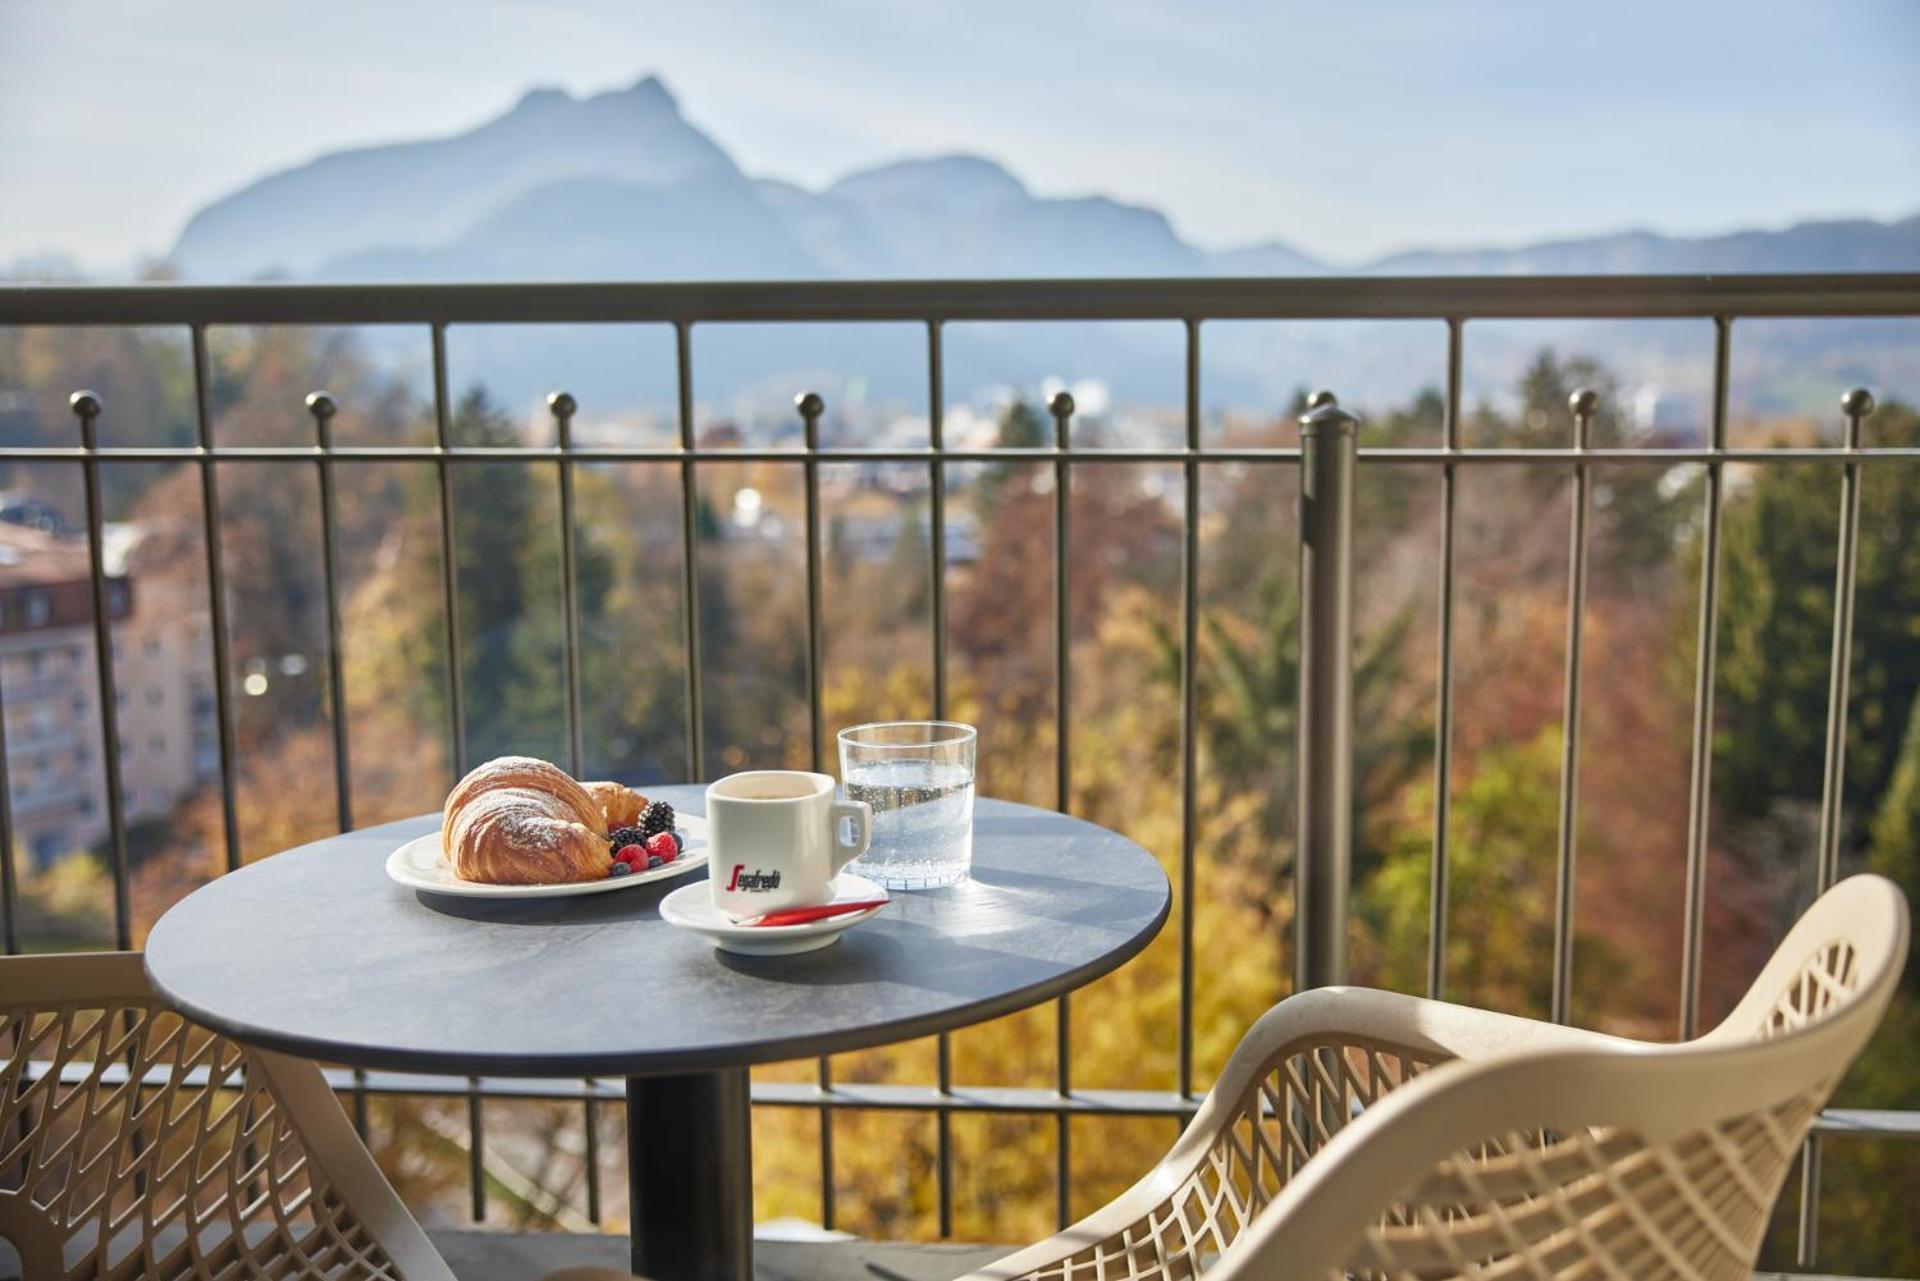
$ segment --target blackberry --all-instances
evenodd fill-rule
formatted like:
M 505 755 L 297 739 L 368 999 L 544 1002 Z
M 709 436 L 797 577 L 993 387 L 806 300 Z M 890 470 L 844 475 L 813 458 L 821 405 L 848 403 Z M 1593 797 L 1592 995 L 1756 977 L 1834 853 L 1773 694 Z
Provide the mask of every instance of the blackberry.
M 663 801 L 656 801 L 649 804 L 643 811 L 640 817 L 640 829 L 644 836 L 652 836 L 659 833 L 672 831 L 674 826 L 674 812 L 670 804 Z
M 615 852 L 628 845 L 643 845 L 647 834 L 638 827 L 627 826 L 614 829 L 610 835 L 610 846 Z

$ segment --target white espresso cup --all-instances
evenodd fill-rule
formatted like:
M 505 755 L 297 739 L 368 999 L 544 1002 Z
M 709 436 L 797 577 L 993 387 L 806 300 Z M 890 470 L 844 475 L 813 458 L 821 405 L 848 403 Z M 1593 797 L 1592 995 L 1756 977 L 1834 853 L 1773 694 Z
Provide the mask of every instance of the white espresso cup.
M 833 878 L 847 864 L 867 850 L 871 834 L 872 810 L 865 802 L 836 800 L 834 779 L 829 775 L 802 771 L 768 770 L 736 773 L 707 786 L 706 811 L 710 888 L 714 905 L 731 916 L 744 918 L 786 908 L 819 905 L 831 899 Z

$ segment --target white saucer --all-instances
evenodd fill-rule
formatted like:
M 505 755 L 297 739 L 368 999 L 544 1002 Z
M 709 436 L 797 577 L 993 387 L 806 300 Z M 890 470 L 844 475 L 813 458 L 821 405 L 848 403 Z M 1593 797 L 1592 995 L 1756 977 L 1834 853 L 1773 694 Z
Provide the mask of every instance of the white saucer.
M 842 932 L 873 917 L 886 906 L 885 902 L 865 911 L 789 926 L 743 926 L 712 903 L 710 884 L 701 882 L 678 888 L 663 898 L 658 906 L 663 921 L 704 936 L 720 950 L 746 955 L 788 955 L 816 950 L 834 943 Z M 888 897 L 888 892 L 876 883 L 844 871 L 835 880 L 829 902 Z
M 470 882 L 457 877 L 443 855 L 441 833 L 437 831 L 407 842 L 390 854 L 384 867 L 389 877 L 405 887 L 441 894 L 483 898 L 534 898 L 567 896 L 606 892 L 673 878 L 706 865 L 708 860 L 707 831 L 703 817 L 677 813 L 675 827 L 683 846 L 678 858 L 657 868 L 620 877 L 555 884 L 516 885 Z

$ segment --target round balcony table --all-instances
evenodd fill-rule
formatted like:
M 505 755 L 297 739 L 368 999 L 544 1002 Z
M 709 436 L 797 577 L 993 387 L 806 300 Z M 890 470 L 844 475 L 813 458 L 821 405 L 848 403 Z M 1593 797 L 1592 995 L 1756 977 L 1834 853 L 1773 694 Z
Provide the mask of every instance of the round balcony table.
M 985 798 L 976 805 L 973 880 L 946 889 L 898 893 L 885 911 L 818 952 L 758 959 L 725 954 L 661 921 L 657 903 L 686 878 L 584 897 L 494 901 L 432 895 L 403 888 L 385 877 L 384 859 L 402 841 L 436 829 L 437 814 L 358 830 L 245 866 L 196 890 L 162 916 L 147 939 L 146 968 L 159 993 L 186 1015 L 244 1044 L 361 1068 L 471 1076 L 626 1077 L 632 1270 L 657 1281 L 751 1281 L 750 1067 L 924 1036 L 1012 1012 L 1068 992 L 1115 968 L 1144 948 L 1168 916 L 1171 888 L 1157 861 L 1130 840 L 1078 818 Z M 700 787 L 648 788 L 691 814 L 704 812 Z

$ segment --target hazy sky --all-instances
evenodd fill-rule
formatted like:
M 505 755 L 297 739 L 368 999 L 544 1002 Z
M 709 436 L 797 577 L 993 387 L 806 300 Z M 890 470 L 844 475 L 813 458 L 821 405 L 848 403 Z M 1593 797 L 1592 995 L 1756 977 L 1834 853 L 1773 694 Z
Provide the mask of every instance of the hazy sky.
M 1102 193 L 1164 209 L 1184 236 L 1211 247 L 1275 237 L 1341 262 L 1418 244 L 1500 243 L 1637 226 L 1684 234 L 1834 215 L 1896 216 L 1920 210 L 1920 0 L 1596 0 L 1592 3 L 1199 3 L 877 0 L 651 3 L 640 0 L 0 0 L 0 264 L 28 251 L 67 251 L 92 270 L 121 270 L 134 255 L 164 253 L 193 209 L 267 171 L 339 147 L 458 131 L 502 110 L 536 83 L 590 92 L 661 73 L 688 113 L 751 172 L 814 184 L 898 156 L 965 149 L 997 157 L 1042 194 Z

